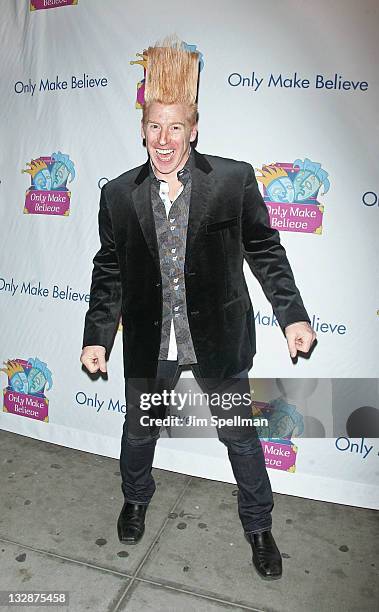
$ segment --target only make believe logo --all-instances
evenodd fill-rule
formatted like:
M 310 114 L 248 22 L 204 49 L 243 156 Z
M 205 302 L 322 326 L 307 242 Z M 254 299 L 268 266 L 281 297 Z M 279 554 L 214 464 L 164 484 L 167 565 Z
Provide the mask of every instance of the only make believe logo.
M 146 71 L 148 59 L 146 50 L 144 50 L 143 53 L 136 53 L 136 55 L 142 59 L 130 61 L 131 65 L 135 64 L 142 65 L 144 72 L 143 77 L 137 84 L 137 94 L 135 108 L 140 109 L 143 107 L 145 101 L 144 98 Z M 203 54 L 197 50 L 197 46 L 192 44 L 183 43 L 186 50 L 190 52 L 195 52 L 196 50 L 199 54 L 199 66 L 201 72 L 204 66 Z
M 35 214 L 58 215 L 65 216 L 69 215 L 71 192 L 67 187 L 67 182 L 69 178 L 71 182 L 75 177 L 75 170 L 73 162 L 69 158 L 69 156 L 58 151 L 50 156 L 39 157 L 26 164 L 30 167 L 21 171 L 30 174 L 31 180 L 31 186 L 26 192 L 25 203 L 23 212 L 27 214 Z
M 30 0 L 30 11 L 42 10 L 46 9 L 57 8 L 64 6 L 71 5 L 77 5 L 78 0 Z
M 49 401 L 45 394 L 45 387 L 50 390 L 52 386 L 52 376 L 51 371 L 47 368 L 47 364 L 36 358 L 30 358 L 26 361 L 22 359 L 9 360 L 4 362 L 5 368 L 0 369 L 8 375 L 8 384 L 3 390 L 4 401 L 3 402 L 3 411 L 27 417 L 46 422 L 48 422 L 48 409 Z
M 324 195 L 328 192 L 330 185 L 327 172 L 322 168 L 320 163 L 314 162 L 307 158 L 303 161 L 298 159 L 291 163 L 276 163 L 265 165 L 257 171 L 262 173 L 255 178 L 263 184 L 263 196 L 269 212 L 271 225 L 274 229 L 296 232 L 322 234 L 322 229 L 324 206 L 318 201 L 319 195 Z

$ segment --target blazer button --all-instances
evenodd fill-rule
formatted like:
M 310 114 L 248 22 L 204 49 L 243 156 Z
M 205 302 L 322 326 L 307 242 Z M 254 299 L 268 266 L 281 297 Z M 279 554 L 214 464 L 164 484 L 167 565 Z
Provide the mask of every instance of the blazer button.
M 157 319 L 155 322 L 154 320 L 154 325 L 157 326 L 159 325 L 159 321 Z
M 156 287 L 160 287 L 161 285 L 161 284 L 159 281 L 157 284 L 156 282 Z

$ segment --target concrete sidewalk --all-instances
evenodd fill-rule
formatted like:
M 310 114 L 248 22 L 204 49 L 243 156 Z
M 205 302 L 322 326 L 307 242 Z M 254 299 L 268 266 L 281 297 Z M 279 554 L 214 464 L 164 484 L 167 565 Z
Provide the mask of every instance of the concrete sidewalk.
M 157 490 L 147 512 L 145 536 L 137 546 L 125 546 L 117 540 L 116 522 L 123 503 L 118 461 L 0 431 L 0 590 L 48 591 L 69 591 L 70 607 L 39 606 L 30 609 L 104 612 L 129 611 L 195 611 L 248 610 L 298 612 L 378 611 L 379 607 L 379 512 L 276 494 L 273 532 L 283 557 L 283 576 L 281 580 L 269 582 L 261 579 L 253 569 L 250 546 L 244 537 L 237 513 L 236 486 L 154 469 Z M 12 605 L 0 610 L 26 610 Z

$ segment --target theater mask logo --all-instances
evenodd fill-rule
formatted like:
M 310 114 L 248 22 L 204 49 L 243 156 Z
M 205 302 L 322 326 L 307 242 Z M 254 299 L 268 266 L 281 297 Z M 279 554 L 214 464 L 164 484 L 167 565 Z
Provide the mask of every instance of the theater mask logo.
M 4 372 L 8 378 L 8 384 L 3 390 L 3 411 L 14 414 L 46 422 L 49 420 L 48 413 L 49 401 L 45 394 L 46 390 L 50 390 L 52 386 L 52 374 L 45 363 L 35 357 L 27 360 L 19 359 L 10 360 L 4 362 L 5 368 L 1 368 L 0 371 Z
M 259 426 L 256 428 L 263 448 L 265 459 L 266 467 L 292 473 L 296 472 L 296 463 L 298 448 L 291 440 L 292 437 L 298 437 L 302 435 L 304 431 L 304 423 L 302 415 L 300 414 L 295 405 L 287 403 L 281 397 L 268 402 L 253 400 L 253 413 L 254 417 L 265 418 L 268 422 L 268 426 Z
M 263 197 L 269 212 L 271 227 L 280 231 L 286 231 L 318 234 L 322 234 L 324 205 L 318 200 L 329 191 L 330 184 L 327 172 L 322 168 L 320 163 L 314 162 L 307 158 L 303 160 L 298 159 L 291 163 L 276 163 L 265 165 L 260 169 L 256 169 L 260 174 L 255 176 L 263 186 Z
M 143 77 L 137 84 L 137 91 L 135 107 L 136 108 L 141 110 L 145 102 L 144 97 L 145 83 L 147 63 L 147 57 L 146 50 L 144 50 L 143 53 L 136 53 L 136 56 L 141 58 L 141 59 L 130 61 L 131 65 L 135 64 L 140 65 L 143 69 Z M 199 53 L 199 65 L 200 71 L 204 68 L 204 63 L 203 54 L 197 50 L 197 46 L 193 44 L 184 43 L 185 47 L 187 51 L 192 52 L 198 51 Z
M 78 5 L 78 0 L 30 0 L 30 11 L 44 10 L 46 9 L 59 8 L 65 6 L 74 5 Z
M 23 213 L 27 214 L 36 214 L 68 216 L 70 211 L 71 192 L 67 186 L 67 182 L 72 182 L 75 177 L 75 169 L 72 161 L 69 156 L 58 151 L 50 156 L 45 156 L 34 159 L 26 164 L 30 167 L 21 171 L 30 175 L 31 184 L 26 193 Z

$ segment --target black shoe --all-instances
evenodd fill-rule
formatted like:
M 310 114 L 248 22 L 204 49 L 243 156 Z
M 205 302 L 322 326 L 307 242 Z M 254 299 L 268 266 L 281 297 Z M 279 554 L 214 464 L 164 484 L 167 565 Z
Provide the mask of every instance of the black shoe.
M 143 504 L 137 504 L 125 502 L 118 519 L 117 526 L 118 536 L 120 541 L 126 544 L 137 544 L 141 539 L 145 530 L 145 517 L 147 505 Z
M 279 579 L 282 575 L 282 560 L 281 555 L 270 530 L 267 530 L 260 533 L 256 533 L 244 534 L 252 546 L 253 555 L 252 559 L 255 568 L 261 577 L 268 580 L 275 579 Z

